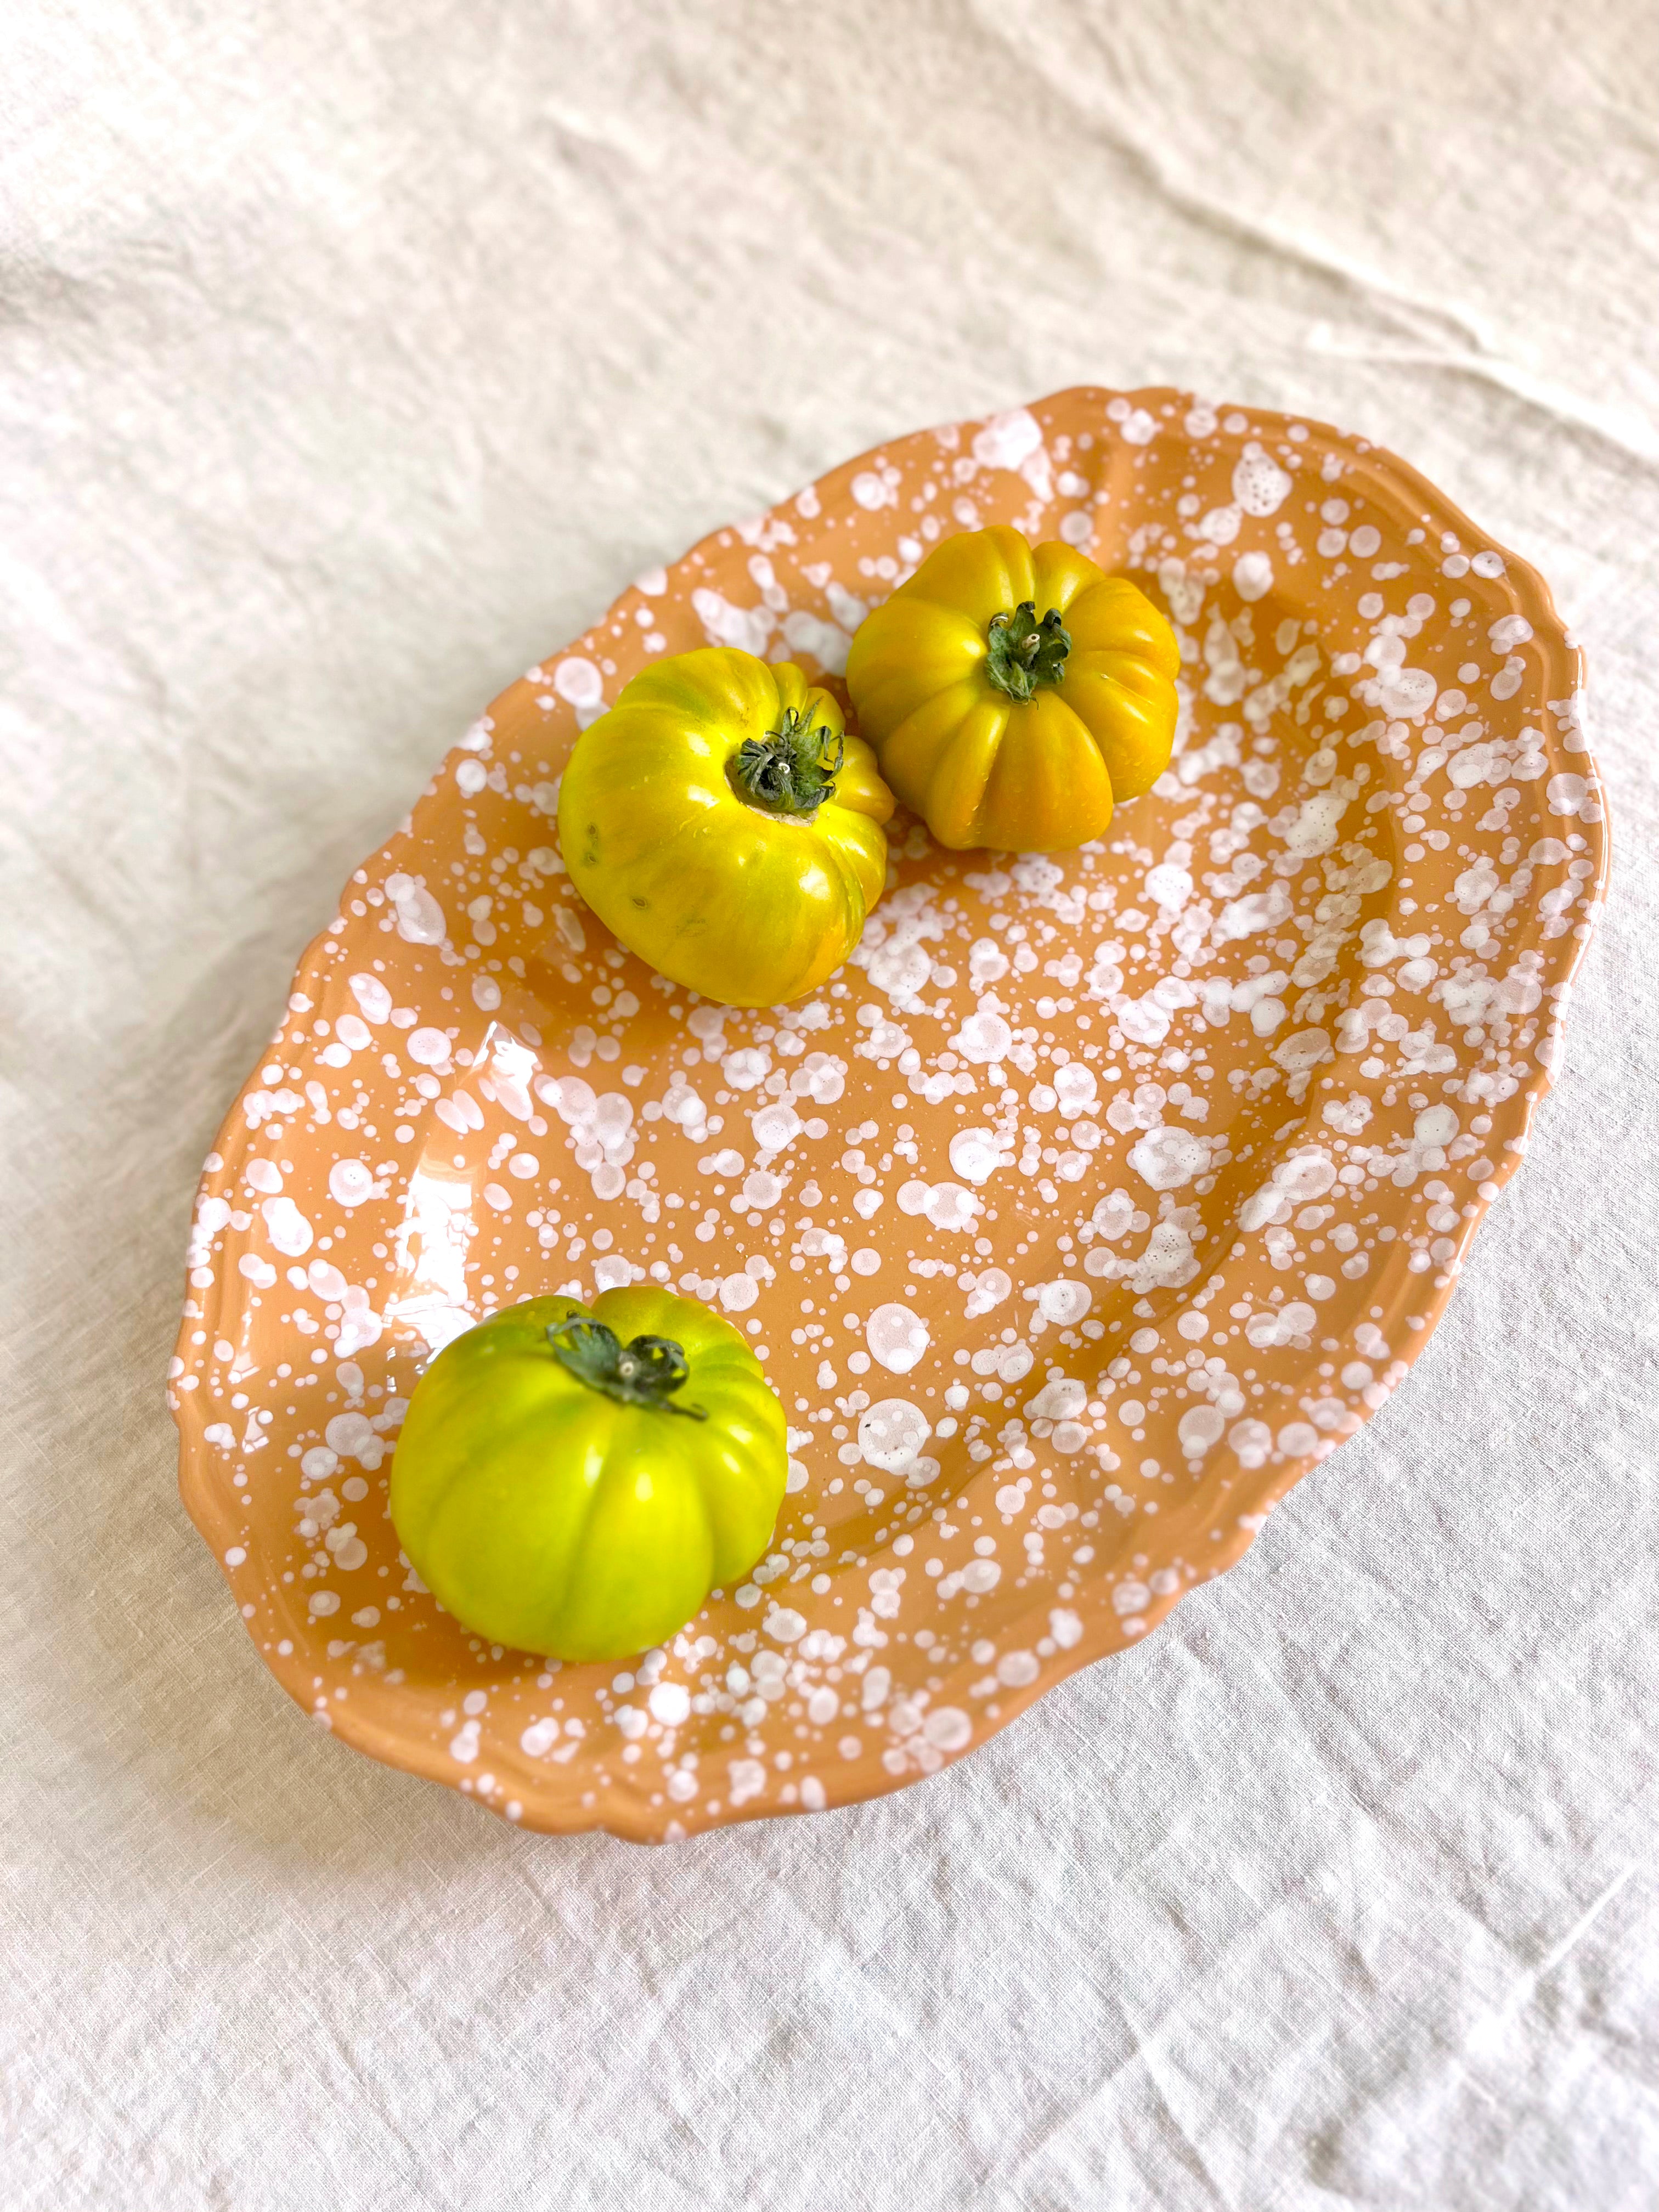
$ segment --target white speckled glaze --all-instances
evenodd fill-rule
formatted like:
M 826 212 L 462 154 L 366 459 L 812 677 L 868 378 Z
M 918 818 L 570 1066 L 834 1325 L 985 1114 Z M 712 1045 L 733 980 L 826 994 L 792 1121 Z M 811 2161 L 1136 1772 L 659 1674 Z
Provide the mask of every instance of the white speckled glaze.
M 663 1840 L 733 1820 L 818 1808 L 905 1785 L 981 1742 L 1066 1673 L 1148 1632 L 1184 1590 L 1236 1561 L 1275 1501 L 1395 1389 L 1443 1307 L 1476 1224 L 1522 1154 L 1606 872 L 1601 789 L 1584 739 L 1579 661 L 1540 583 L 1395 457 L 1321 425 L 1163 392 L 1083 391 L 887 445 L 638 582 L 590 633 L 513 685 L 463 738 L 301 961 L 283 1027 L 234 1108 L 204 1175 L 171 1395 L 182 1436 L 182 1492 L 269 1666 L 322 1726 L 530 1826 Z M 724 641 L 838 678 L 853 627 L 940 535 L 996 521 L 1070 540 L 1154 594 L 1182 638 L 1183 711 L 1171 769 L 1095 847 L 1048 858 L 944 853 L 899 817 L 890 888 L 851 963 L 807 1003 L 753 1014 L 701 1005 L 624 953 L 573 895 L 555 847 L 556 779 L 574 739 L 651 655 Z M 385 1492 L 402 1407 L 432 1352 L 501 1303 L 552 1289 L 583 1295 L 647 1273 L 720 1306 L 757 1342 L 793 1422 L 791 1488 L 766 1565 L 661 1649 L 623 1667 L 564 1667 L 483 1645 L 442 1614 L 398 1553 Z

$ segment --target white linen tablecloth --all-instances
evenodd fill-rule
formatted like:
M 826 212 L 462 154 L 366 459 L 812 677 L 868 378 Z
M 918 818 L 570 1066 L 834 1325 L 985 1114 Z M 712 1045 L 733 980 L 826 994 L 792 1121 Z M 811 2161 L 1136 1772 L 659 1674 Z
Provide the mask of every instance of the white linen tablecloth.
M 14 1 L 0 29 L 0 725 L 6 1331 L 0 2206 L 66 2212 L 957 2208 L 1647 2208 L 1659 2191 L 1655 1239 L 1659 48 L 1651 3 L 1233 7 L 1222 1 Z M 1277 1512 L 1247 1560 L 1133 1654 L 1089 1670 L 961 1765 L 881 1803 L 652 1851 L 520 1833 L 314 1733 L 265 1673 L 178 1500 L 162 1389 L 198 1164 L 281 1005 L 292 960 L 455 734 L 503 682 L 586 624 L 632 575 L 887 434 L 1085 382 L 1164 382 L 1330 419 L 1398 449 L 1549 579 L 1586 651 L 1618 857 L 1611 906 L 1577 991 L 1559 1087 L 1409 1386 Z

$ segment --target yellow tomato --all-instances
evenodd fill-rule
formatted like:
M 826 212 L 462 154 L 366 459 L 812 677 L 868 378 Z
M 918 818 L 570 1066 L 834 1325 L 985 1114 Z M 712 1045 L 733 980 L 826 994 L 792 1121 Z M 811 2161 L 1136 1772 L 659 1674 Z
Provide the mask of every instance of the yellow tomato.
M 840 705 L 789 662 L 772 666 L 737 648 L 712 647 L 665 659 L 636 676 L 579 741 L 562 782 L 558 822 L 563 856 L 578 891 L 620 939 L 663 974 L 718 1002 L 748 1006 L 778 1005 L 811 992 L 847 960 L 885 882 L 887 848 L 882 828 L 895 804 L 866 743 L 846 734 Z
M 933 836 L 946 847 L 1042 851 L 1073 848 L 1103 834 L 1116 803 L 1146 793 L 1169 763 L 1176 724 L 1178 647 L 1168 622 L 1138 589 L 1060 541 L 1031 547 L 1018 531 L 1000 526 L 945 540 L 854 635 L 845 679 L 863 732 L 876 749 L 882 773 L 899 799 L 924 817 Z
M 427 1585 L 462 1626 L 492 1642 L 571 1660 L 617 1659 L 665 1640 L 701 1607 L 713 1588 L 735 1585 L 765 1551 L 785 1490 L 788 1463 L 785 1414 L 750 1346 L 734 1327 L 694 1301 L 642 1285 L 601 1292 L 590 1310 L 568 1297 L 544 1296 L 503 1310 L 454 1340 L 436 1357 L 416 1389 L 392 1462 L 389 1504 L 399 1542 Z

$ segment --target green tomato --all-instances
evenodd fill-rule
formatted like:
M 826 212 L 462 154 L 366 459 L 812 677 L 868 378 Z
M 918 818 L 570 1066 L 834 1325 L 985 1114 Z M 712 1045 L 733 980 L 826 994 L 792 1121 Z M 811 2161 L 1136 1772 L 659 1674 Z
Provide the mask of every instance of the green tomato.
M 787 1485 L 787 1425 L 781 1407 L 738 1330 L 696 1302 L 649 1286 L 604 1291 L 589 1309 L 566 1297 L 542 1297 L 504 1310 L 452 1342 L 434 1361 L 415 1391 L 392 1462 L 391 1514 L 403 1548 L 428 1587 L 462 1626 L 494 1643 L 574 1661 L 614 1660 L 665 1641 L 699 1610 L 711 1589 L 738 1582 L 765 1551 Z

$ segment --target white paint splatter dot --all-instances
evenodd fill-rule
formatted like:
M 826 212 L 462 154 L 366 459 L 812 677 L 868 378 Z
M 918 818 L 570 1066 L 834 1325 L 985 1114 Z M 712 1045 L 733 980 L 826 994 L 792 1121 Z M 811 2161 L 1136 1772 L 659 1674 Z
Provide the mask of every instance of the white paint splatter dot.
M 371 973 L 364 972 L 350 975 L 349 984 L 362 1016 L 370 1024 L 382 1024 L 389 1018 L 392 1003 L 390 991 L 380 979 Z
M 866 1463 L 888 1472 L 900 1472 L 915 1460 L 933 1433 L 931 1422 L 920 1407 L 901 1397 L 880 1401 L 860 1414 L 856 1438 Z
M 265 1200 L 260 1210 L 273 1246 L 289 1257 L 297 1257 L 307 1250 L 314 1239 L 311 1223 L 301 1213 L 292 1199 L 285 1196 Z
M 1159 1191 L 1180 1188 L 1204 1172 L 1208 1164 L 1210 1148 L 1206 1139 L 1178 1127 L 1162 1125 L 1145 1133 L 1128 1153 L 1128 1163 L 1139 1176 L 1152 1188 Z
M 392 903 L 398 935 L 407 942 L 432 945 L 443 943 L 447 930 L 443 909 L 434 896 L 405 874 L 395 873 L 386 879 L 386 894 Z
M 775 1102 L 756 1112 L 750 1118 L 757 1144 L 769 1151 L 776 1152 L 787 1147 L 802 1130 L 802 1122 L 792 1107 L 782 1102 Z
M 339 1205 L 349 1209 L 365 1201 L 374 1191 L 374 1179 L 368 1165 L 359 1158 L 337 1161 L 330 1170 L 328 1186 L 331 1194 Z
M 951 1041 L 953 1048 L 963 1057 L 976 1064 L 986 1064 L 1006 1058 L 1012 1043 L 1012 1033 L 1009 1024 L 1000 1014 L 981 1010 L 967 1018 Z
M 958 1131 L 950 1142 L 949 1155 L 952 1169 L 968 1182 L 977 1186 L 986 1182 L 1001 1164 L 1001 1152 L 994 1132 L 982 1127 L 973 1127 Z
M 991 416 L 975 435 L 972 447 L 973 458 L 984 467 L 1016 470 L 1042 445 L 1040 425 L 1028 410 L 1021 408 Z
M 1178 1425 L 1178 1437 L 1183 1450 L 1188 1457 L 1201 1457 L 1218 1443 L 1225 1428 L 1225 1419 L 1214 1407 L 1206 1405 L 1190 1408 L 1183 1413 Z
M 979 1202 L 970 1192 L 956 1184 L 942 1182 L 931 1188 L 924 1211 L 933 1225 L 942 1231 L 965 1231 L 971 1226 L 981 1209 Z
M 866 1339 L 871 1356 L 890 1371 L 899 1374 L 908 1372 L 921 1359 L 931 1340 L 927 1323 L 914 1310 L 896 1303 L 878 1306 L 866 1322 Z
M 1059 1279 L 1042 1285 L 1036 1302 L 1039 1310 L 1046 1320 L 1061 1325 L 1070 1325 L 1087 1316 L 1092 1303 L 1092 1294 L 1086 1285 L 1070 1279 Z
M 1253 604 L 1261 599 L 1272 589 L 1274 580 L 1273 564 L 1267 555 L 1259 551 L 1249 551 L 1239 556 L 1233 567 L 1232 578 L 1235 589 L 1242 600 Z
M 1257 441 L 1249 442 L 1233 471 L 1231 484 L 1235 501 L 1249 514 L 1261 519 L 1274 514 L 1289 495 L 1293 484 L 1291 477 L 1275 463 Z

